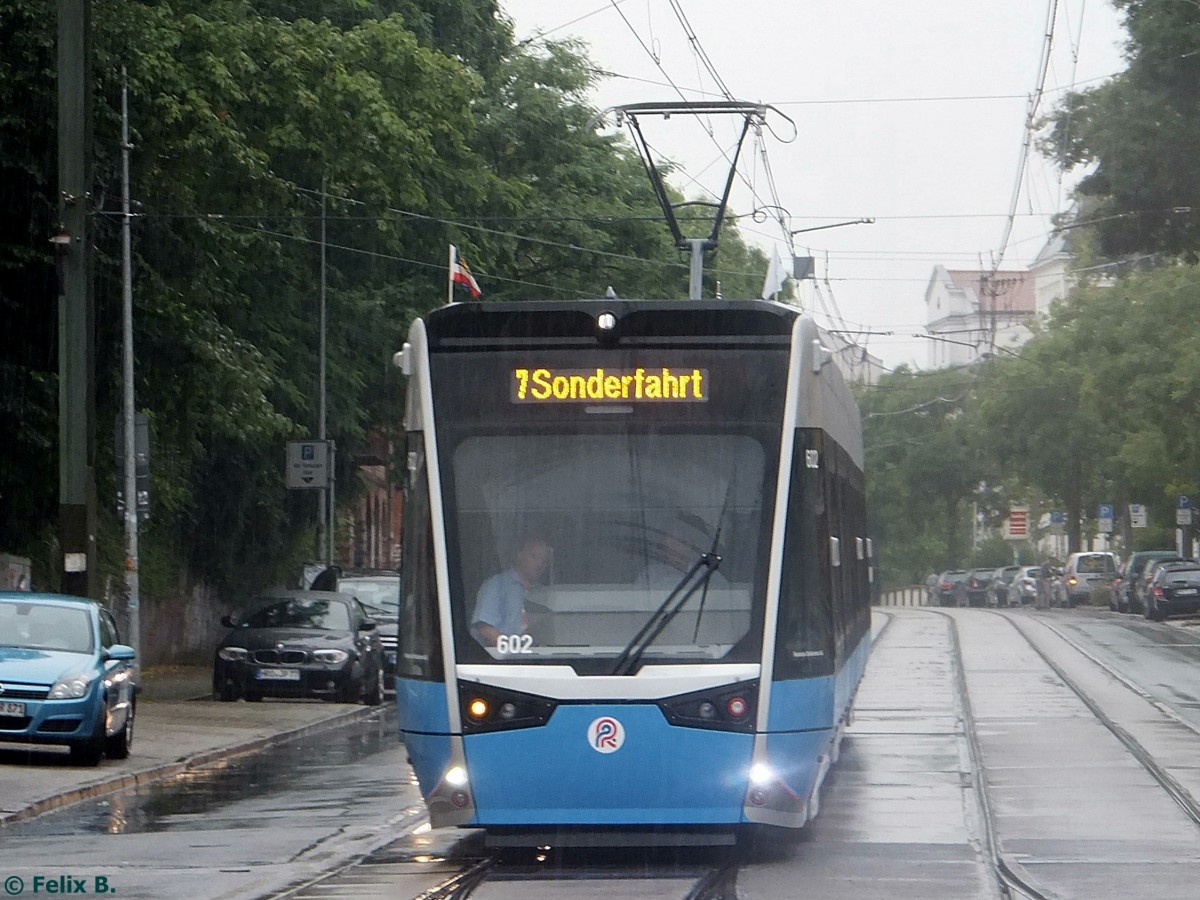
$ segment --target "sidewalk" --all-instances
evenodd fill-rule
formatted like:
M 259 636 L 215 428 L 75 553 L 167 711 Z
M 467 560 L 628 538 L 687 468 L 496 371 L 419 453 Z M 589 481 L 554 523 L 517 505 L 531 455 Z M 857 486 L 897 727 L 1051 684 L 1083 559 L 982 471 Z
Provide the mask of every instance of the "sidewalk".
M 257 750 L 296 736 L 373 714 L 378 708 L 315 701 L 266 700 L 257 703 L 211 701 L 211 668 L 196 666 L 153 667 L 143 671 L 132 752 L 127 760 L 104 760 L 95 768 L 71 766 L 60 750 L 0 743 L 0 827 L 74 802 L 172 776 L 225 757 Z

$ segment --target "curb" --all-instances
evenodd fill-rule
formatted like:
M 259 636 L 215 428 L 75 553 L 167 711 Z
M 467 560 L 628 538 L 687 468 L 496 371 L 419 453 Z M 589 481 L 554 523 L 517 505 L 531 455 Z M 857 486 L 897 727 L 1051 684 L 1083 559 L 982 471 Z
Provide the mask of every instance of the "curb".
M 139 771 L 121 774 L 59 793 L 35 802 L 15 812 L 0 815 L 0 829 L 68 805 L 163 780 L 234 757 L 253 754 L 277 745 L 354 721 L 367 718 L 384 708 L 376 705 L 336 714 L 327 719 L 261 738 L 254 739 L 226 747 L 212 749 L 168 763 Z

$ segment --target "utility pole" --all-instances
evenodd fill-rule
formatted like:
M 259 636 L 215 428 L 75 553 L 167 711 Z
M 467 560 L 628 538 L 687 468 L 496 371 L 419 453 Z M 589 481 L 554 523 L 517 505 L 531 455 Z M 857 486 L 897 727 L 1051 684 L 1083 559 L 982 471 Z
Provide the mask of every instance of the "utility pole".
M 94 475 L 94 314 L 91 277 L 92 130 L 90 0 L 57 0 L 58 146 L 59 223 L 52 241 L 57 251 L 61 290 L 58 299 L 59 373 L 59 537 L 62 554 L 61 591 L 82 596 L 96 596 L 95 558 L 96 506 Z
M 138 538 L 138 509 L 134 375 L 131 233 L 129 157 L 132 146 L 129 141 L 129 125 L 126 70 L 122 66 L 122 120 L 121 143 L 122 165 L 122 271 L 123 321 L 123 393 L 125 572 L 129 644 L 140 654 L 139 547 Z
M 323 175 L 321 187 L 319 315 L 319 362 L 318 441 L 325 442 L 327 438 L 326 388 L 327 322 L 326 295 L 326 252 L 327 232 L 326 215 L 327 193 L 327 179 Z M 333 563 L 333 505 L 332 478 L 330 478 L 330 488 L 320 487 L 318 494 L 318 552 L 323 554 L 326 566 Z M 332 474 L 332 458 L 327 454 L 329 470 Z

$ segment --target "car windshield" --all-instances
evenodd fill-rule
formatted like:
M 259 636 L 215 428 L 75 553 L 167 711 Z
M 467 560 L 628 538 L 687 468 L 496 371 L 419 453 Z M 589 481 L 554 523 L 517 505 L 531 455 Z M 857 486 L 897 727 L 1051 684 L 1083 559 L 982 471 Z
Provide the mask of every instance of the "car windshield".
M 1169 572 L 1163 581 L 1170 585 L 1191 585 L 1200 584 L 1200 568 Z
M 1076 568 L 1079 573 L 1084 574 L 1096 574 L 1111 573 L 1115 572 L 1115 567 L 1111 557 L 1107 556 L 1082 556 L 1077 561 Z
M 308 598 L 294 598 L 275 602 L 255 609 L 241 623 L 242 628 L 291 628 L 330 631 L 348 631 L 350 627 L 349 611 L 346 603 L 339 600 Z
M 356 576 L 344 577 L 337 582 L 339 591 L 352 595 L 366 608 L 369 614 L 393 616 L 398 614 L 400 603 L 400 580 L 398 576 Z
M 90 654 L 94 649 L 93 630 L 88 612 L 84 609 L 16 601 L 0 601 L 0 646 L 16 647 L 41 650 L 55 650 Z

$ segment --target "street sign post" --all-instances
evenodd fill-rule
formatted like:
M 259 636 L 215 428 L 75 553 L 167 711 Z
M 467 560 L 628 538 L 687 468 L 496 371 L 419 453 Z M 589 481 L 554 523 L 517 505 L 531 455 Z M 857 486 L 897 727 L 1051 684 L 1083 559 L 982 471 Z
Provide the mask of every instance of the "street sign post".
M 1114 506 L 1111 504 L 1101 504 L 1098 509 L 1098 529 L 1100 533 L 1107 534 L 1111 534 L 1114 529 Z
M 1022 540 L 1028 538 L 1028 523 L 1029 511 L 1027 507 L 1011 507 L 1007 522 L 1007 538 L 1011 540 Z
M 1180 494 L 1177 499 L 1176 516 L 1176 523 L 1178 526 L 1191 525 L 1193 512 L 1192 503 L 1188 496 Z
M 287 443 L 286 477 L 288 489 L 321 489 L 328 488 L 330 483 L 329 441 L 293 441 Z

